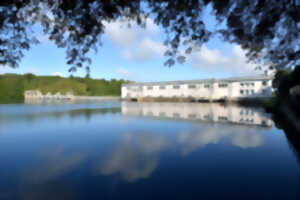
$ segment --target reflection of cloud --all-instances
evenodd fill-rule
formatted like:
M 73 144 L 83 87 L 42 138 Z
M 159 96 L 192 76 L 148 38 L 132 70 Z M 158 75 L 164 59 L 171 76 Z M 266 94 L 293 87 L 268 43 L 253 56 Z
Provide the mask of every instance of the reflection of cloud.
M 62 150 L 64 149 L 59 148 L 54 151 L 51 152 L 46 155 L 43 155 L 48 159 L 37 168 L 34 168 L 34 171 L 27 173 L 31 176 L 26 176 L 25 179 L 32 183 L 41 183 L 57 179 L 60 176 L 68 172 L 75 167 L 81 162 L 82 162 L 84 157 L 81 153 L 77 154 L 73 153 L 72 154 L 66 153 Z
M 209 127 L 196 132 L 182 132 L 177 135 L 177 141 L 181 146 L 183 155 L 186 155 L 192 152 L 209 144 L 217 144 L 221 142 L 221 140 L 230 140 L 233 146 L 236 146 L 244 149 L 249 148 L 260 147 L 263 143 L 263 137 L 256 133 L 250 133 L 243 129 L 239 129 L 225 128 L 219 129 L 215 127 Z
M 158 162 L 158 153 L 167 146 L 166 138 L 160 136 L 156 136 L 145 134 L 126 134 L 121 138 L 121 142 L 115 150 L 109 154 L 106 160 L 102 164 L 99 172 L 103 175 L 112 175 L 118 173 L 127 181 L 132 182 L 142 178 L 146 178 L 151 175 L 151 174 L 157 166 Z
M 157 167 L 159 159 L 159 155 L 164 151 L 168 151 L 173 147 L 178 146 L 179 150 L 183 155 L 187 155 L 192 152 L 209 144 L 217 144 L 223 141 L 229 141 L 232 145 L 243 149 L 248 148 L 260 147 L 263 143 L 263 139 L 262 136 L 256 133 L 249 133 L 245 128 L 220 127 L 222 128 L 206 126 L 196 130 L 189 130 L 182 132 L 175 133 L 175 138 L 162 135 L 157 135 L 149 133 L 146 134 L 142 133 L 139 134 L 129 133 L 123 135 L 120 142 L 114 150 L 108 154 L 106 159 L 101 163 L 100 172 L 103 175 L 114 175 L 118 174 L 127 181 L 132 182 L 136 181 L 140 179 L 149 177 Z
M 208 144 L 215 144 L 219 143 L 220 139 L 221 137 L 222 139 L 222 134 L 219 134 L 216 129 L 206 129 L 205 131 L 201 130 L 201 132 L 196 132 L 192 133 L 186 132 L 182 132 L 177 135 L 177 141 L 180 146 L 181 146 L 181 150 L 184 156 L 185 155 L 186 155 L 193 151 L 194 151 L 199 148 L 201 148 Z
M 19 193 L 18 195 L 22 196 L 22 199 L 39 200 L 41 199 L 45 200 L 50 199 L 60 200 L 67 199 L 75 199 L 76 195 L 76 191 L 72 184 L 66 183 L 62 177 L 68 173 L 69 173 L 81 163 L 85 159 L 83 153 L 75 153 L 66 151 L 63 147 L 58 147 L 51 151 L 42 152 L 38 154 L 39 162 L 34 164 L 30 168 L 23 171 L 23 176 L 19 186 Z
M 8 199 L 14 199 L 35 200 L 55 200 L 78 199 L 76 198 L 78 195 L 76 189 L 69 184 L 63 184 L 62 182 L 56 181 L 58 182 L 51 182 L 39 184 L 29 184 L 23 185 L 23 186 L 17 194 L 17 198 L 13 198 L 16 192 L 13 192 L 13 195 L 9 198 L 5 198 Z M 0 195 L 0 199 L 2 199 L 1 197 Z
M 252 148 L 261 146 L 263 144 L 263 140 L 262 136 L 256 133 L 254 133 L 240 132 L 242 133 L 234 134 L 234 137 L 232 139 L 232 144 L 235 146 L 237 146 L 244 149 L 248 148 Z

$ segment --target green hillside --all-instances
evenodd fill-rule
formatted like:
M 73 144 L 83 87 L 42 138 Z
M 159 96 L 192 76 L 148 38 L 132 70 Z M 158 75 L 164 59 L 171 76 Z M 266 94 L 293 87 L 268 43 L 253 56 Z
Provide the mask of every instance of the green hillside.
M 20 102 L 24 101 L 24 90 L 40 90 L 44 95 L 48 92 L 54 94 L 58 92 L 64 94 L 69 91 L 75 95 L 86 96 L 120 96 L 121 92 L 121 84 L 130 82 L 129 81 L 112 79 L 112 80 L 99 79 L 81 78 L 78 77 L 64 78 L 57 76 L 36 76 L 32 74 L 19 75 L 15 74 L 5 74 L 0 76 L 0 103 L 5 103 Z

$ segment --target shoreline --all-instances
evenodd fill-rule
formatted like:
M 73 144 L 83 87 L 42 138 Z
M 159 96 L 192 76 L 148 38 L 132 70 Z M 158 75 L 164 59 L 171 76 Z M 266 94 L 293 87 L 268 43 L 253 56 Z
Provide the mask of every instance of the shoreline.
M 44 97 L 36 98 L 38 97 L 32 98 L 24 98 L 24 99 L 23 103 L 27 104 L 38 103 L 43 103 L 60 102 L 68 102 L 70 103 L 78 101 L 118 101 L 122 99 L 118 96 L 73 96 L 68 98 L 66 97 L 61 98 L 49 97 Z
M 233 104 L 237 104 L 246 106 L 249 105 L 256 105 L 263 106 L 263 103 L 267 101 L 272 100 L 272 98 L 245 98 L 225 99 L 227 98 L 213 100 L 211 99 L 206 99 L 186 98 L 185 97 L 179 98 L 175 98 L 153 97 L 149 97 L 145 98 L 124 98 L 120 99 L 123 101 L 136 102 L 171 102 L 169 103 L 176 102 L 182 102 L 189 103 L 187 102 L 196 103 L 216 103 Z

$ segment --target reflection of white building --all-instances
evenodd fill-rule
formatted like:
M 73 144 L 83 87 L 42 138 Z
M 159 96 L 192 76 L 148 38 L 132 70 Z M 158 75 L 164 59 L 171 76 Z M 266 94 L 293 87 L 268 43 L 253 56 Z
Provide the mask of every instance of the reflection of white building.
M 124 99 L 132 99 L 163 98 L 191 98 L 197 100 L 208 100 L 212 101 L 217 100 L 236 100 L 248 98 L 262 98 L 271 97 L 272 93 L 272 76 L 268 76 L 262 75 L 263 76 L 241 77 L 237 78 L 215 79 L 194 80 L 188 81 L 179 81 L 159 82 L 139 83 L 127 84 L 123 84 L 121 92 Z
M 235 105 L 225 105 L 213 103 L 174 103 L 142 102 L 143 103 L 125 102 L 123 100 L 121 109 L 123 115 L 154 117 L 190 120 L 193 121 L 222 122 L 220 123 L 232 123 L 246 125 L 252 125 L 270 127 L 272 126 L 272 122 L 268 117 L 263 115 L 259 110 L 249 107 L 242 107 Z

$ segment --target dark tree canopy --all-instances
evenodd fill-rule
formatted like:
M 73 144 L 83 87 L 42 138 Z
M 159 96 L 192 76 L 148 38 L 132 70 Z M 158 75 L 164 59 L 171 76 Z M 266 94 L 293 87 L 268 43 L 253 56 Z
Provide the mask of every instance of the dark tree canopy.
M 25 51 L 38 42 L 32 31 L 32 27 L 36 24 L 40 24 L 44 32 L 58 47 L 67 49 L 67 63 L 71 66 L 70 71 L 74 70 L 78 67 L 89 67 L 91 61 L 86 54 L 92 49 L 97 50 L 97 45 L 101 44 L 101 38 L 105 28 L 104 23 L 114 21 L 123 18 L 136 21 L 140 26 L 144 26 L 147 17 L 151 16 L 157 24 L 163 27 L 168 37 L 164 44 L 169 47 L 165 54 L 168 58 L 165 64 L 170 67 L 177 61 L 182 62 L 185 58 L 179 54 L 179 47 L 185 47 L 185 52 L 190 53 L 195 45 L 199 46 L 208 41 L 212 35 L 219 34 L 226 41 L 237 44 L 247 51 L 247 56 L 250 61 L 278 68 L 287 68 L 299 64 L 300 58 L 300 0 L 172 0 L 70 0 L 6 0 L 0 2 L 0 64 L 12 67 L 17 67 Z M 212 13 L 220 23 L 226 23 L 226 28 L 216 28 L 215 32 L 210 32 L 205 25 L 205 21 L 202 14 L 207 6 L 212 6 Z

